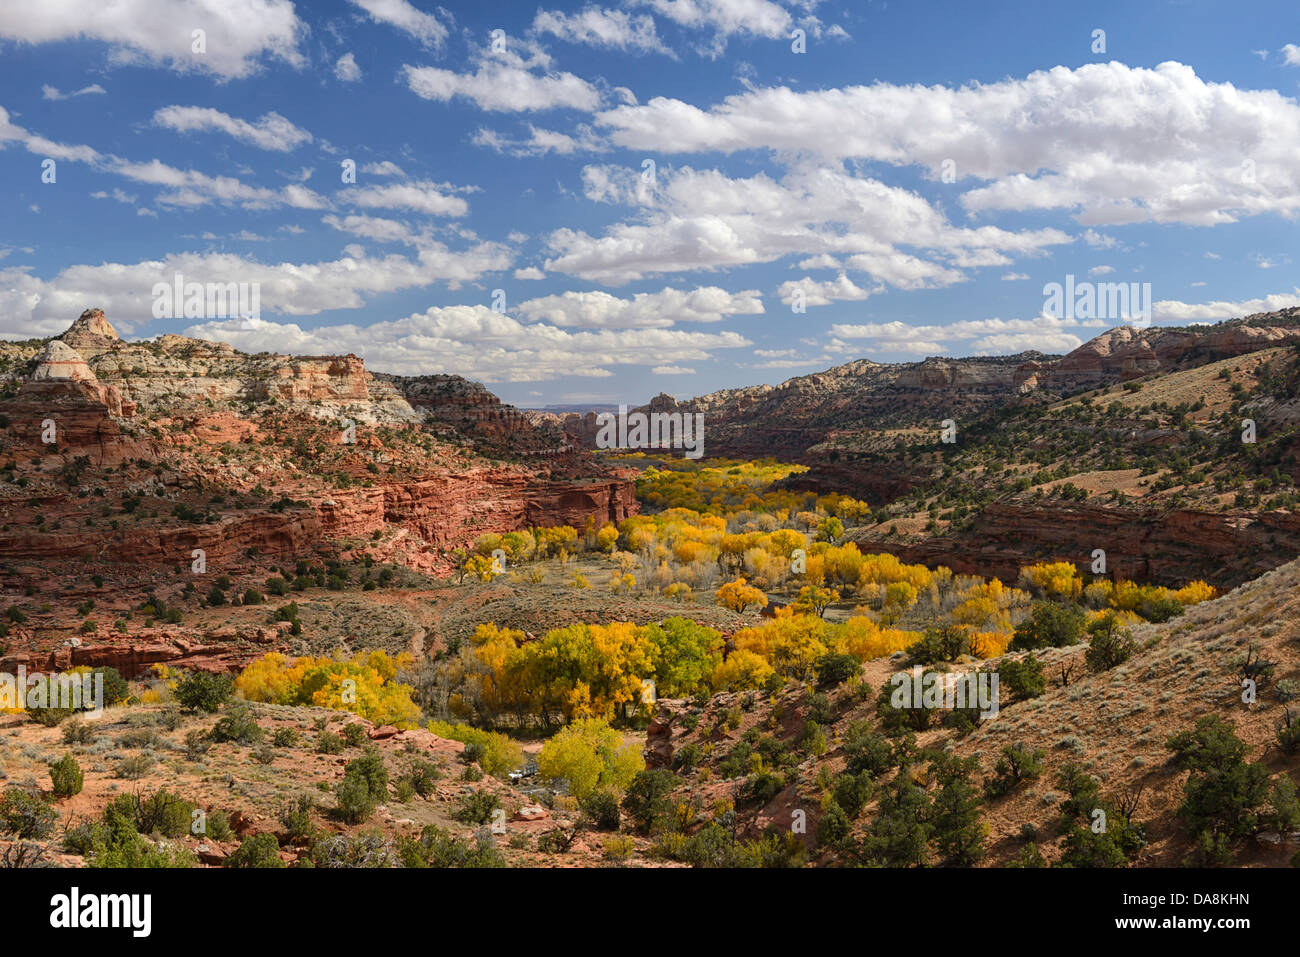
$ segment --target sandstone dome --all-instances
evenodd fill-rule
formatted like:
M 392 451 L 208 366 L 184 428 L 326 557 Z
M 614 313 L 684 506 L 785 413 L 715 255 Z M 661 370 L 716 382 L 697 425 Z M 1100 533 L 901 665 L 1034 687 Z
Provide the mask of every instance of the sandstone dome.
M 36 358 L 37 366 L 31 377 L 31 381 L 66 380 L 96 382 L 95 377 L 83 356 L 76 350 L 60 340 L 56 339 L 50 341 Z

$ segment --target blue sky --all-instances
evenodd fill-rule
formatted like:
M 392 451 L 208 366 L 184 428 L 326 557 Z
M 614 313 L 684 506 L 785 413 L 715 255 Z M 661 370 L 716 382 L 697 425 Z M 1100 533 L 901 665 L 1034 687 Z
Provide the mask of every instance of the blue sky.
M 640 402 L 660 391 L 682 396 L 788 378 L 859 358 L 900 362 L 938 355 L 1066 352 L 1121 319 L 1061 319 L 1044 313 L 1046 282 L 1149 282 L 1158 325 L 1212 320 L 1299 304 L 1300 8 L 1291 0 L 1060 3 L 743 0 L 646 0 L 601 4 L 434 4 L 421 0 L 125 0 L 29 0 L 0 8 L 0 165 L 6 214 L 0 228 L 0 338 L 56 335 L 87 306 L 100 305 L 128 339 L 182 331 L 256 351 L 360 353 L 374 371 L 466 374 L 518 405 Z M 179 274 L 196 283 L 258 283 L 260 314 L 155 318 L 153 285 Z

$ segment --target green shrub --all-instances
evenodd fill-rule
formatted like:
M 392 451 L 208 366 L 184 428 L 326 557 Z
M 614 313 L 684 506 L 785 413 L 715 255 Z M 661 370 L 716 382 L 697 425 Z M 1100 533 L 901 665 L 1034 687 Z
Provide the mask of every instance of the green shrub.
M 1278 726 L 1276 735 L 1279 748 L 1286 754 L 1291 755 L 1300 750 L 1300 722 L 1295 719 L 1288 707 L 1284 712 L 1283 720 Z
M 355 778 L 364 782 L 371 796 L 376 803 L 382 803 L 387 797 L 389 775 L 382 756 L 378 751 L 368 750 L 364 755 L 349 762 L 345 767 L 345 778 Z
M 118 737 L 117 742 L 118 747 L 124 749 L 155 749 L 163 744 L 163 740 L 157 731 L 151 727 L 137 727 L 128 730 Z
M 689 774 L 699 762 L 701 755 L 701 748 L 694 742 L 688 742 L 675 750 L 670 764 L 673 770 L 683 774 Z
M 155 763 L 153 757 L 146 753 L 125 758 L 119 761 L 115 769 L 115 776 L 127 780 L 138 780 L 148 774 L 152 769 Z
M 1012 651 L 1034 650 L 1045 647 L 1060 647 L 1075 644 L 1083 637 L 1086 615 L 1083 609 L 1073 604 L 1063 605 L 1048 601 L 1038 601 L 1033 604 L 1030 615 L 1015 628 L 1012 641 L 1009 647 Z
M 73 709 L 44 707 L 31 707 L 26 710 L 26 714 L 34 721 L 46 727 L 54 727 L 75 713 Z
M 737 793 L 737 802 L 745 804 L 756 804 L 760 806 L 766 806 L 785 787 L 786 781 L 783 774 L 764 770 L 747 778 L 742 784 Z
M 376 803 L 365 780 L 357 777 L 345 777 L 336 788 L 336 813 L 347 824 L 357 824 L 363 822 L 373 813 Z
M 84 782 L 84 774 L 79 764 L 71 754 L 67 754 L 50 766 L 50 774 L 52 782 L 53 793 L 56 798 L 65 798 L 73 796 L 81 792 Z
M 1178 768 L 1195 772 L 1207 772 L 1227 769 L 1243 760 L 1246 753 L 1246 745 L 1236 736 L 1234 724 L 1216 715 L 1206 715 L 1197 721 L 1193 730 L 1180 732 L 1169 737 L 1166 743 L 1167 748 L 1174 752 L 1174 761 Z
M 69 745 L 85 745 L 95 741 L 97 729 L 94 725 L 79 718 L 75 718 L 66 722 L 62 725 L 61 732 L 63 743 Z
M 86 857 L 96 849 L 107 845 L 112 835 L 110 829 L 100 821 L 85 821 L 66 829 L 62 841 L 63 850 Z
M 846 811 L 835 801 L 831 800 L 827 804 L 818 825 L 817 836 L 818 845 L 823 847 L 830 846 L 837 846 L 848 837 L 851 827 L 851 823 Z
M 1182 614 L 1184 610 L 1183 604 L 1175 598 L 1167 597 L 1163 598 L 1151 598 L 1143 601 L 1138 609 L 1138 614 L 1149 621 L 1159 623 L 1165 622 Z
M 966 632 L 954 626 L 946 626 L 939 628 L 930 628 L 925 631 L 922 638 L 906 649 L 912 663 L 923 665 L 955 660 L 959 656 L 969 653 L 969 644 Z
M 494 813 L 501 808 L 499 796 L 484 789 L 464 797 L 454 814 L 455 819 L 466 824 L 483 825 L 491 823 Z
M 867 721 L 856 721 L 851 723 L 845 733 L 843 747 L 846 760 L 846 770 L 851 773 L 867 772 L 872 776 L 878 776 L 894 766 L 894 748 L 887 739 L 873 731 Z
M 85 861 L 90 868 L 138 869 L 156 868 L 167 869 L 196 867 L 197 861 L 192 852 L 180 845 L 158 846 L 134 831 L 110 832 L 105 842 L 92 848 Z
M 408 775 L 417 794 L 426 799 L 436 791 L 436 781 L 441 777 L 441 773 L 432 762 L 418 758 L 411 763 Z
M 467 764 L 478 763 L 483 757 L 485 753 L 485 747 L 482 742 L 475 740 L 470 740 L 464 744 L 460 757 L 462 761 Z
M 934 832 L 934 825 L 931 820 L 931 799 L 928 793 L 912 781 L 908 769 L 904 768 L 882 792 L 876 817 L 860 844 L 854 851 L 854 856 L 868 866 L 901 867 L 925 866 L 928 858 L 928 846 Z
M 1096 673 L 1111 669 L 1128 660 L 1136 649 L 1136 643 L 1127 629 L 1122 626 L 1114 612 L 1110 610 L 1087 627 L 1090 637 L 1084 660 L 1089 670 Z
M 873 790 L 872 773 L 865 771 L 854 773 L 845 771 L 835 778 L 831 789 L 835 804 L 850 820 L 855 819 L 871 798 Z
M 204 834 L 214 840 L 221 841 L 228 841 L 234 836 L 229 814 L 223 810 L 214 808 L 207 811 L 204 823 Z
M 642 833 L 649 833 L 655 820 L 670 809 L 669 797 L 676 783 L 672 773 L 661 769 L 639 771 L 630 783 L 622 799 L 621 806 Z
M 92 670 L 92 675 L 102 676 L 103 692 L 103 699 L 105 704 L 114 704 L 129 701 L 131 697 L 130 687 L 128 683 L 114 667 L 99 667 Z
M 931 819 L 934 829 L 933 843 L 944 864 L 951 866 L 971 867 L 985 855 L 984 841 L 990 829 L 979 817 L 980 796 L 970 777 L 979 767 L 977 758 L 960 758 L 941 753 L 930 765 L 931 777 L 937 785 L 933 799 Z
M 883 685 L 877 696 L 876 711 L 881 727 L 887 734 L 898 735 L 907 732 L 921 732 L 928 729 L 941 709 L 926 707 L 923 699 L 906 702 L 904 686 L 895 685 L 892 680 Z M 923 671 L 919 678 L 905 673 L 906 679 L 913 682 L 913 690 L 924 687 L 926 682 L 932 680 L 928 676 L 935 673 L 933 669 Z M 895 693 L 905 696 L 905 706 L 895 706 Z M 914 698 L 922 698 L 920 694 L 915 694 Z
M 603 830 L 617 830 L 620 822 L 619 800 L 614 794 L 606 790 L 598 790 L 591 793 L 582 803 L 582 809 L 592 821 L 595 828 Z
M 344 749 L 344 742 L 341 736 L 333 732 L 327 730 L 323 730 L 318 733 L 316 744 L 318 753 L 327 754 L 340 754 Z
M 861 663 L 854 655 L 846 654 L 828 653 L 816 661 L 815 666 L 818 684 L 822 687 L 836 687 L 861 673 Z
M 362 747 L 369 741 L 364 725 L 356 721 L 351 721 L 342 727 L 342 737 L 348 747 Z
M 249 745 L 260 743 L 264 735 L 263 729 L 259 726 L 251 709 L 245 707 L 232 710 L 216 722 L 210 733 L 211 740 L 218 743 L 228 742 Z
M 285 829 L 289 841 L 295 843 L 310 843 L 317 837 L 319 830 L 315 824 L 312 815 L 316 808 L 315 802 L 310 795 L 300 795 L 282 807 L 279 814 L 280 823 Z
M 286 866 L 279 856 L 279 845 L 274 835 L 265 833 L 251 836 L 243 840 L 238 848 L 225 859 L 224 866 L 234 868 L 282 868 Z
M 1002 660 L 998 667 L 1000 685 L 1005 687 L 1016 700 L 1024 700 L 1042 695 L 1046 689 L 1046 679 L 1042 665 L 1032 653 L 1019 660 L 1008 658 Z
M 187 732 L 184 738 L 184 743 L 187 760 L 198 761 L 210 750 L 212 742 L 209 734 L 202 729 L 195 728 Z
M 157 833 L 165 837 L 178 838 L 190 833 L 194 804 L 164 788 L 147 797 L 137 793 L 120 794 L 104 809 L 103 822 L 115 831 L 128 828 L 142 834 L 151 835 Z
M 1022 781 L 1033 780 L 1040 776 L 1043 769 L 1042 760 L 1044 751 L 1030 749 L 1019 744 L 1013 744 L 1002 747 L 1000 758 L 994 767 L 994 775 L 985 786 L 987 797 L 994 798 L 1001 797 L 1013 791 Z
M 1058 769 L 1055 780 L 1057 786 L 1066 792 L 1066 796 L 1061 802 L 1063 828 L 1080 820 L 1091 821 L 1092 811 L 1101 805 L 1100 789 L 1097 781 L 1076 762 L 1067 762 Z
M 1057 866 L 1077 868 L 1114 868 L 1124 866 L 1128 861 L 1109 831 L 1095 832 L 1089 827 L 1075 825 L 1067 832 L 1063 854 Z
M 192 671 L 187 673 L 178 681 L 173 693 L 175 700 L 187 709 L 212 713 L 216 713 L 230 697 L 233 690 L 233 683 L 229 676 L 200 671 Z
M 418 841 L 403 837 L 400 842 L 399 851 L 403 867 L 464 868 L 498 868 L 507 866 L 505 860 L 491 841 L 477 841 L 472 844 L 455 836 L 442 828 L 430 825 L 424 828 Z
M 57 816 L 56 810 L 38 795 L 18 787 L 9 787 L 0 798 L 0 832 L 11 834 L 19 840 L 39 840 L 49 837 L 53 831 Z
M 1022 847 L 1015 861 L 1011 862 L 1006 866 L 1014 868 L 1047 868 L 1047 862 L 1033 841 Z

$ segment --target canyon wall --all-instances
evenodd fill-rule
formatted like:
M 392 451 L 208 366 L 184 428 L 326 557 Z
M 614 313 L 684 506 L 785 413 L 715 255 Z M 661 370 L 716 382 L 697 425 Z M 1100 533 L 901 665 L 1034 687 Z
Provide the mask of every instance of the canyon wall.
M 1230 515 L 1192 510 L 1155 511 L 1058 504 L 1048 507 L 994 503 L 981 510 L 968 530 L 908 543 L 859 529 L 852 537 L 863 551 L 888 552 L 907 562 L 947 566 L 958 572 L 998 577 L 1014 583 L 1020 567 L 1044 561 L 1072 561 L 1087 573 L 1094 549 L 1105 549 L 1108 576 L 1175 586 L 1200 578 L 1220 588 L 1231 588 L 1294 559 L 1300 552 L 1300 515 L 1285 511 Z

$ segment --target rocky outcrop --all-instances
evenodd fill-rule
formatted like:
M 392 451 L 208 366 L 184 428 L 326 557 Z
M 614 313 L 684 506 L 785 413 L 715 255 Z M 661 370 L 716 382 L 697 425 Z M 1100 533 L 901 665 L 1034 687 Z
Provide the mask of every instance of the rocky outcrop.
M 280 357 L 283 361 L 269 370 L 269 378 L 262 380 L 261 397 L 282 399 L 291 402 L 311 402 L 328 400 L 338 402 L 369 401 L 368 379 L 363 360 L 352 354 L 344 356 L 304 357 Z
M 86 309 L 69 329 L 59 337 L 62 342 L 85 357 L 92 357 L 110 351 L 122 341 L 117 332 L 108 320 L 102 308 Z
M 675 737 L 680 737 L 685 731 L 683 720 L 689 710 L 689 703 L 682 699 L 663 699 L 656 700 L 656 710 L 646 730 L 646 741 L 643 751 L 647 769 L 671 768 L 675 747 Z
M 1284 310 L 1278 313 L 1258 315 L 1215 326 L 1191 328 L 1138 328 L 1123 326 L 1109 330 L 1084 344 L 1057 362 L 1044 379 L 1044 386 L 1054 391 L 1075 392 L 1151 374 L 1219 360 L 1275 347 L 1300 338 L 1300 327 L 1291 324 L 1300 314 L 1299 310 Z
M 135 415 L 135 403 L 124 400 L 118 387 L 99 383 L 83 356 L 62 341 L 52 339 L 36 357 L 34 370 L 23 383 L 15 398 L 6 403 L 5 410 L 19 443 L 31 454 L 62 448 L 74 455 L 85 455 L 96 465 L 115 465 L 149 450 L 149 444 L 124 436 L 117 421 Z
M 452 374 L 415 377 L 380 376 L 385 380 L 392 382 L 413 408 L 438 425 L 472 442 L 480 449 L 506 455 L 530 458 L 569 454 L 573 449 L 585 447 L 567 436 L 557 421 L 535 418 L 512 406 L 506 405 L 480 384 Z
M 701 413 L 705 415 L 705 455 L 744 458 L 776 457 L 788 461 L 809 463 L 822 460 L 820 453 L 809 450 L 846 430 L 899 426 L 960 416 L 1015 397 L 1053 360 L 1036 352 L 1009 357 L 958 359 L 934 358 L 914 363 L 886 364 L 860 360 L 818 373 L 790 379 L 780 385 L 724 390 L 682 402 L 663 394 L 632 411 Z M 594 448 L 598 426 L 594 412 L 583 416 L 571 413 L 558 421 L 583 447 Z
M 25 632 L 12 635 L 14 645 L 30 649 L 0 657 L 0 673 L 14 673 L 21 666 L 29 673 L 56 673 L 79 667 L 112 667 L 128 680 L 146 677 L 154 664 L 165 664 L 178 668 L 219 672 L 235 671 L 282 644 L 283 630 L 268 627 L 240 630 L 225 627 L 206 635 L 184 628 L 141 628 L 128 633 L 80 638 L 44 650 L 35 636 Z

